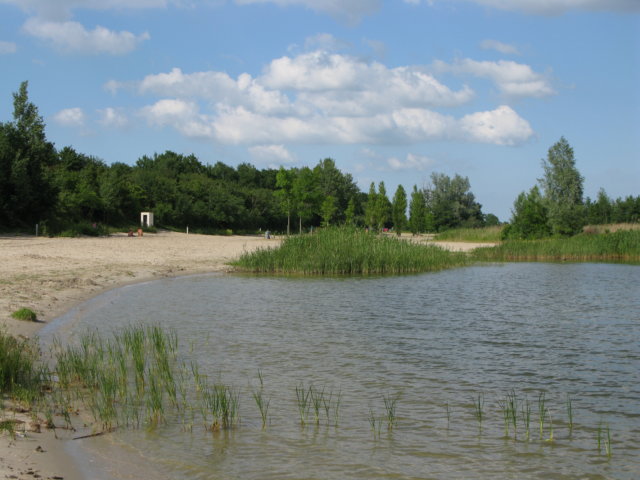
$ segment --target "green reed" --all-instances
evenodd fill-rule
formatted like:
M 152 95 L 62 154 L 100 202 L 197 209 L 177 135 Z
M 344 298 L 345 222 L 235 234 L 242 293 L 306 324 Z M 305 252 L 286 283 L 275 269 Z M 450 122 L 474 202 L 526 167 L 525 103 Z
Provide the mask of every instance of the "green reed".
M 571 395 L 567 394 L 566 400 L 565 404 L 567 413 L 568 421 L 568 425 L 570 434 L 572 433 L 573 429 L 573 407 Z
M 300 385 L 295 387 L 296 399 L 296 403 L 299 415 L 301 425 L 305 425 L 307 422 L 307 418 L 309 411 L 311 402 L 310 401 L 310 393 L 311 389 L 306 389 L 302 383 Z
M 384 405 L 386 414 L 385 416 L 387 423 L 388 430 L 392 430 L 397 424 L 397 417 L 396 412 L 397 408 L 397 404 L 399 397 L 398 395 L 392 397 L 389 393 L 389 395 L 383 396 Z
M 524 403 L 521 404 L 521 413 L 522 419 L 525 429 L 525 437 L 528 441 L 530 437 L 530 430 L 531 412 L 532 410 L 528 398 L 525 398 Z
M 411 273 L 435 271 L 467 264 L 468 260 L 465 254 L 448 252 L 434 246 L 417 245 L 394 237 L 372 234 L 356 229 L 343 227 L 318 229 L 316 233 L 287 237 L 277 249 L 266 248 L 242 255 L 239 260 L 233 263 L 238 269 L 258 273 L 314 275 L 370 275 Z
M 609 425 L 608 424 L 606 430 L 605 445 L 605 449 L 606 455 L 610 458 L 612 454 L 611 445 L 611 437 Z
M 505 436 L 508 436 L 510 427 L 513 427 L 514 436 L 515 438 L 517 426 L 518 400 L 514 390 L 507 394 L 503 400 L 499 400 L 498 403 L 503 415 Z
M 373 433 L 374 438 L 378 438 L 381 436 L 381 432 L 383 420 L 383 418 L 377 417 L 373 410 L 370 407 L 368 419 L 372 433 Z
M 266 428 L 267 423 L 268 419 L 268 410 L 270 402 L 270 399 L 265 399 L 263 393 L 262 389 L 253 392 L 253 397 L 259 410 L 261 416 L 262 422 L 262 429 Z
M 477 421 L 480 428 L 482 427 L 482 423 L 484 419 L 484 393 L 479 393 L 476 398 L 473 398 L 472 400 L 474 407 L 474 415 Z
M 538 240 L 508 240 L 495 247 L 476 249 L 473 253 L 473 259 L 484 261 L 618 261 L 640 262 L 640 229 L 601 234 L 581 234 L 566 238 L 549 238 Z
M 538 421 L 539 425 L 540 439 L 543 439 L 544 428 L 547 412 L 545 394 L 544 392 L 540 392 L 538 398 Z

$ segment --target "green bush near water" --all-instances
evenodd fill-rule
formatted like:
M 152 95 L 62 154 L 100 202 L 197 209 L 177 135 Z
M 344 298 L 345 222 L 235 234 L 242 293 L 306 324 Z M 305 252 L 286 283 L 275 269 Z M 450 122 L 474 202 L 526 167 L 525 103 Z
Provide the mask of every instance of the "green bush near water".
M 468 264 L 469 260 L 465 254 L 449 252 L 434 246 L 417 245 L 401 239 L 368 233 L 362 230 L 347 228 L 329 228 L 318 230 L 315 234 L 294 236 L 285 239 L 279 248 L 273 249 L 266 248 L 242 255 L 240 259 L 232 264 L 242 271 L 258 273 L 313 275 L 373 275 L 414 273 L 436 271 Z
M 34 322 L 37 321 L 37 317 L 36 313 L 32 310 L 28 308 L 21 308 L 10 315 L 17 320 L 30 321 Z
M 585 233 L 567 238 L 552 238 L 536 240 L 510 240 L 494 247 L 476 249 L 473 253 L 473 259 L 480 261 L 611 261 L 640 262 L 640 231 L 635 230 L 601 234 L 589 234 Z

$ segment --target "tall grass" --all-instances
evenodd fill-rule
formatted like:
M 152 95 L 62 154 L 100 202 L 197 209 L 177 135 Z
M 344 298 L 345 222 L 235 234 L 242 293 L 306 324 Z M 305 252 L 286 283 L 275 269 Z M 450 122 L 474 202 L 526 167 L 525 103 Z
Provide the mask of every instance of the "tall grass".
M 232 264 L 242 271 L 277 274 L 322 275 L 370 275 L 411 273 L 435 271 L 467 264 L 468 260 L 464 254 L 448 252 L 434 246 L 417 245 L 392 237 L 367 233 L 361 230 L 343 227 L 319 229 L 316 233 L 289 237 L 276 249 L 262 249 L 242 255 L 240 259 Z
M 40 394 L 44 383 L 48 376 L 46 369 L 39 361 L 40 352 L 34 341 L 18 339 L 0 329 L 0 395 L 8 394 L 30 402 L 35 400 Z
M 640 262 L 640 230 L 621 230 L 612 233 L 598 234 L 581 234 L 567 238 L 552 238 L 537 240 L 509 240 L 495 247 L 476 249 L 473 253 L 473 259 L 483 261 L 619 261 Z
M 435 236 L 435 240 L 438 241 L 468 242 L 487 243 L 500 242 L 503 228 L 503 226 L 490 226 L 492 227 L 472 228 L 458 228 L 449 230 L 439 233 Z

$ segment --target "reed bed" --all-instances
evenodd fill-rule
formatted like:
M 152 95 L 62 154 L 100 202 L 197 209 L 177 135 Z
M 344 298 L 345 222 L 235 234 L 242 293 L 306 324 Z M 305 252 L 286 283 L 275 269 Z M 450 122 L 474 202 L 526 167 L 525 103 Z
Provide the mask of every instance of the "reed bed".
M 440 241 L 465 242 L 484 243 L 491 243 L 500 242 L 502 237 L 502 232 L 505 226 L 490 226 L 492 227 L 470 228 L 458 228 L 449 230 L 439 233 L 435 236 L 435 240 Z
M 233 264 L 241 271 L 257 273 L 311 275 L 376 275 L 414 273 L 436 271 L 468 264 L 468 259 L 464 254 L 448 252 L 436 246 L 418 245 L 389 236 L 379 235 L 355 229 L 343 227 L 320 229 L 317 233 L 287 237 L 278 249 L 260 249 L 251 253 L 246 253 Z
M 621 230 L 612 233 L 598 234 L 581 234 L 567 238 L 552 238 L 537 240 L 509 240 L 495 247 L 475 249 L 472 256 L 475 260 L 482 261 L 611 261 L 640 262 L 640 230 Z

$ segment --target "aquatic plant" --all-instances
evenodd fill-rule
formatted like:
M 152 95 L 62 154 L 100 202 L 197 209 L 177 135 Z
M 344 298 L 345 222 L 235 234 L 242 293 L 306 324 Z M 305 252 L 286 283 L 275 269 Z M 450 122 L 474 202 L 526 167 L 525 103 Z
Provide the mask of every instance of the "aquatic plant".
M 305 425 L 307 421 L 307 416 L 309 411 L 310 405 L 310 390 L 305 388 L 303 383 L 299 384 L 301 385 L 295 387 L 296 397 L 296 402 L 300 420 L 301 425 Z
M 482 427 L 482 423 L 484 418 L 484 395 L 482 392 L 477 395 L 477 397 L 472 400 L 474 407 L 474 415 L 477 421 L 480 428 Z
M 538 421 L 539 425 L 540 439 L 542 439 L 544 431 L 544 426 L 548 410 L 546 406 L 545 392 L 540 392 L 538 398 Z
M 528 398 L 525 398 L 524 402 L 521 406 L 521 410 L 522 418 L 525 429 L 525 437 L 528 441 L 530 437 L 530 430 L 531 410 L 531 406 L 529 402 Z
M 567 238 L 549 238 L 538 240 L 508 240 L 495 247 L 475 249 L 472 255 L 474 259 L 483 261 L 619 261 L 640 262 L 640 230 L 632 230 L 601 234 L 581 234 Z
M 270 400 L 264 398 L 262 390 L 258 390 L 253 392 L 253 397 L 259 410 L 261 416 L 262 422 L 262 429 L 266 428 L 268 417 L 268 411 Z
M 570 433 L 571 435 L 573 428 L 573 408 L 571 395 L 567 394 L 566 401 L 565 403 L 567 412 L 568 421 L 568 425 Z
M 392 397 L 390 394 L 383 397 L 384 405 L 386 414 L 385 418 L 386 418 L 388 429 L 392 430 L 397 423 L 396 410 L 399 397 L 398 395 Z
M 287 237 L 278 248 L 266 248 L 242 255 L 234 264 L 239 270 L 260 273 L 314 275 L 371 275 L 412 273 L 434 271 L 469 264 L 466 254 L 449 252 L 434 246 L 418 245 L 393 237 L 369 234 L 359 229 L 342 227 L 318 229 L 317 233 Z

